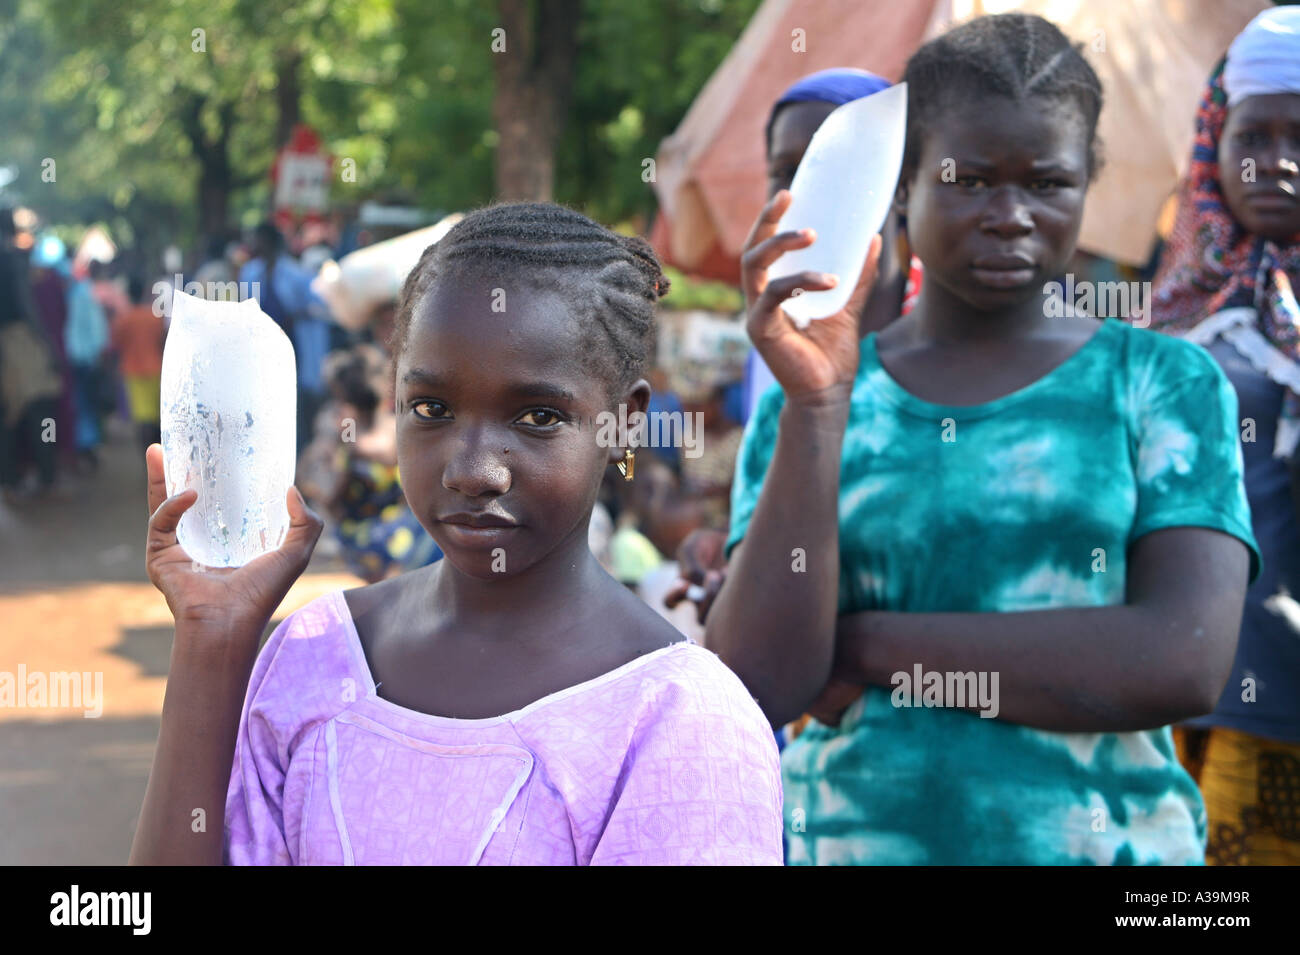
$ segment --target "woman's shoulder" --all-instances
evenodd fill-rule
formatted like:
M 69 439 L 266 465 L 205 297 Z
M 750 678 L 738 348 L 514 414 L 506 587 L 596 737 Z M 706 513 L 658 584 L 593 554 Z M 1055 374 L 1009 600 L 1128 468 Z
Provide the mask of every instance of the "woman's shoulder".
M 691 640 L 685 639 L 665 621 L 675 638 L 672 642 L 637 658 L 615 672 L 621 676 L 617 681 L 635 686 L 636 712 L 627 712 L 626 719 L 644 729 L 659 723 L 693 723 L 701 725 L 722 721 L 731 733 L 771 735 L 771 730 L 758 705 L 739 678 L 714 652 Z
M 664 686 L 661 702 L 665 710 L 683 714 L 726 715 L 750 729 L 759 728 L 764 735 L 771 735 L 771 729 L 756 701 L 740 679 L 713 651 L 692 641 L 686 641 L 674 645 L 679 651 L 665 661 L 658 676 Z
M 1116 336 L 1117 346 L 1125 351 L 1129 370 L 1143 377 L 1173 381 L 1200 376 L 1218 377 L 1222 374 L 1220 367 L 1206 348 L 1178 336 L 1147 327 L 1141 327 L 1116 320 L 1110 320 L 1118 330 Z
M 685 638 L 645 654 L 596 679 L 561 692 L 522 710 L 512 722 L 521 739 L 559 773 L 559 768 L 595 756 L 600 766 L 637 766 L 641 772 L 656 764 L 705 759 L 720 763 L 738 761 L 758 768 L 773 779 L 779 779 L 779 757 L 772 729 L 741 681 L 713 652 Z M 589 778 L 599 774 L 595 764 L 583 771 Z
M 259 652 L 249 684 L 248 703 L 263 711 L 285 710 L 284 722 L 299 722 L 332 716 L 352 701 L 364 695 L 364 670 L 360 669 L 351 634 L 349 610 L 341 588 L 317 596 L 285 617 L 275 628 Z

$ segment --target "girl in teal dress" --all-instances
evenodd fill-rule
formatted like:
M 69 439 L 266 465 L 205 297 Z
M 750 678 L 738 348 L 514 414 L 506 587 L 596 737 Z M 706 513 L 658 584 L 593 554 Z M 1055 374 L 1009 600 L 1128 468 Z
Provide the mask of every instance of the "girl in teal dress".
M 764 395 L 739 453 L 728 544 L 731 570 L 709 616 L 706 642 L 739 674 L 775 726 L 810 710 L 817 718 L 783 753 L 786 835 L 793 864 L 1195 864 L 1203 860 L 1206 824 L 1202 796 L 1175 756 L 1169 724 L 1211 710 L 1231 669 L 1244 592 L 1259 567 L 1243 486 L 1235 393 L 1205 350 L 1154 332 L 1079 314 L 1055 286 L 1074 250 L 1089 184 L 1097 168 L 1094 137 L 1103 94 L 1094 71 L 1058 29 L 1039 17 L 1014 14 L 976 19 L 923 46 L 907 65 L 910 128 L 896 202 L 927 278 L 911 312 L 860 341 L 855 315 L 872 284 L 877 243 L 860 278 L 807 272 L 768 282 L 766 269 L 786 251 L 816 243 L 812 234 L 775 230 L 791 196 L 780 191 L 759 216 L 743 257 L 749 333 L 782 387 Z M 857 279 L 855 294 L 843 311 L 800 332 L 780 307 L 791 294 Z

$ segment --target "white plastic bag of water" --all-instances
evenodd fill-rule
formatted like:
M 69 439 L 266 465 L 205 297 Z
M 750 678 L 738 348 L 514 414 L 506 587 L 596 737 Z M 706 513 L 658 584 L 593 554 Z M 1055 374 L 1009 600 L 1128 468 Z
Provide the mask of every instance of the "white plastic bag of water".
M 281 328 L 251 300 L 240 302 L 209 302 L 177 290 L 173 296 L 161 376 L 161 430 L 167 493 L 171 496 L 191 488 L 199 492 L 196 502 L 182 515 L 177 540 L 192 559 L 208 567 L 238 567 L 280 546 L 290 525 L 285 496 L 294 479 L 296 447 L 296 364 L 293 346 Z
M 817 235 L 811 247 L 786 253 L 768 269 L 769 281 L 807 270 L 834 273 L 840 283 L 830 290 L 804 292 L 785 301 L 782 307 L 798 327 L 806 327 L 809 321 L 831 316 L 846 306 L 864 265 L 871 240 L 884 224 L 897 185 L 904 149 L 907 108 L 907 85 L 903 83 L 838 107 L 825 120 L 814 135 L 791 183 L 792 202 L 777 226 L 778 233 L 812 227 Z

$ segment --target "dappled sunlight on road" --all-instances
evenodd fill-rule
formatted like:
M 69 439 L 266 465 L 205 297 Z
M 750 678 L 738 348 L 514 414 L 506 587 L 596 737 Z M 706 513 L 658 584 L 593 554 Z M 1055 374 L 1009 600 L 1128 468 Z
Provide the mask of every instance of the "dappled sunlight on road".
M 0 654 L 0 673 L 15 674 L 20 663 L 27 674 L 78 673 L 102 673 L 102 716 L 116 718 L 158 715 L 161 711 L 172 636 L 172 618 L 163 596 L 148 583 L 100 583 L 13 595 L 0 595 L 0 619 L 4 619 L 6 632 Z M 344 573 L 306 574 L 296 582 L 280 609 L 277 621 L 324 593 L 361 584 L 354 576 Z M 83 718 L 82 707 L 62 707 L 52 698 L 44 706 L 0 705 L 0 722 L 19 720 L 51 721 Z M 25 688 L 17 686 L 19 697 Z

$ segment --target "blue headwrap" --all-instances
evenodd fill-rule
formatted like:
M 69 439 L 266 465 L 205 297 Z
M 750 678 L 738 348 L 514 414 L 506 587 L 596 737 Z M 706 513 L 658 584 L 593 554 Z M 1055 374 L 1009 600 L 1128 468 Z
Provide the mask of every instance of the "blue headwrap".
M 782 105 L 795 102 L 816 101 L 842 105 L 889 88 L 892 84 L 884 78 L 865 70 L 850 68 L 831 68 L 812 73 L 796 81 L 778 98 L 773 107 L 773 112 Z
M 839 106 L 884 90 L 892 85 L 889 81 L 869 71 L 853 68 L 830 68 L 813 73 L 801 78 L 785 90 L 772 106 L 765 131 L 765 140 L 770 143 L 772 125 L 779 110 L 786 105 L 799 102 L 824 102 Z

